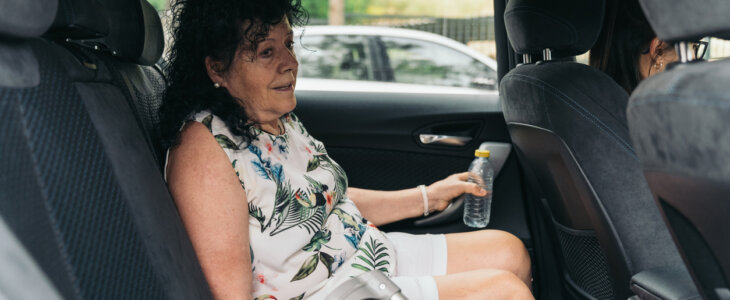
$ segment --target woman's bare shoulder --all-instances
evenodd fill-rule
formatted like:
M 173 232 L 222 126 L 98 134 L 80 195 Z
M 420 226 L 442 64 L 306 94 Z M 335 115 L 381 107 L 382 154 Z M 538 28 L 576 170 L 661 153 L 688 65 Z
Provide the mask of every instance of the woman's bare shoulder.
M 176 184 L 176 179 L 180 179 L 185 182 L 197 182 L 196 187 L 208 181 L 206 180 L 212 179 L 220 183 L 230 181 L 234 183 L 239 182 L 230 176 L 235 174 L 227 156 L 210 131 L 205 125 L 199 122 L 192 121 L 187 123 L 181 130 L 178 144 L 170 149 L 167 172 L 168 178 L 168 182 L 172 184 Z

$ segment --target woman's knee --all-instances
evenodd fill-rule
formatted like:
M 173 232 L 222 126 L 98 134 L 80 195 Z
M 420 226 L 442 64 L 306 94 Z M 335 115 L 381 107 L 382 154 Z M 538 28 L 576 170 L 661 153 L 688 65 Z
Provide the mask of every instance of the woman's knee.
M 507 265 L 507 270 L 513 273 L 523 279 L 529 277 L 531 264 L 529 254 L 523 242 L 519 238 L 512 234 L 504 231 L 495 230 L 490 233 L 497 235 L 496 238 L 502 246 L 500 253 L 501 258 Z
M 529 289 L 520 277 L 511 272 L 500 270 L 488 269 L 478 271 L 479 282 L 476 291 L 475 289 L 476 295 L 487 296 L 491 299 L 534 299 Z
M 533 299 L 529 289 L 514 273 L 499 269 L 479 269 L 466 272 L 435 277 L 438 289 L 439 298 L 443 300 L 462 299 Z
M 506 272 L 506 274 L 500 274 L 500 290 L 502 293 L 500 299 L 534 299 L 531 290 L 523 280 L 513 273 Z
M 458 273 L 481 269 L 498 269 L 507 271 L 512 273 L 519 277 L 524 283 L 529 285 L 531 281 L 531 266 L 530 257 L 522 241 L 514 235 L 504 231 L 496 230 L 483 230 L 464 233 L 458 233 L 447 237 L 448 242 L 450 237 L 448 257 L 449 263 L 447 270 L 448 273 Z

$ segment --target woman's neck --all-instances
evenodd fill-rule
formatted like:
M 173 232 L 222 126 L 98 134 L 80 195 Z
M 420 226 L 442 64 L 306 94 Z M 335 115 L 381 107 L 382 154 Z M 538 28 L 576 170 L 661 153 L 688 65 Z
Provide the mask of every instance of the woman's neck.
M 256 123 L 253 125 L 257 127 L 261 130 L 274 135 L 280 135 L 284 133 L 284 127 L 281 123 L 280 118 L 279 120 L 278 118 L 274 120 L 269 122 L 261 123 Z

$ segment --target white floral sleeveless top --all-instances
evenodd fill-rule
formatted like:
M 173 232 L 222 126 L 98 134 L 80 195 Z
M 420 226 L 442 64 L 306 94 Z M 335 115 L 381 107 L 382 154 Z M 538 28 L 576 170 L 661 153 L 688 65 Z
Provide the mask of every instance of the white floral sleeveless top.
M 271 299 L 323 299 L 340 283 L 364 272 L 377 269 L 389 275 L 394 274 L 396 261 L 392 245 L 385 235 L 371 223 L 363 218 L 354 204 L 346 195 L 348 183 L 344 170 L 329 157 L 322 143 L 311 136 L 292 112 L 281 118 L 286 133 L 276 136 L 253 127 L 256 138 L 247 145 L 243 144 L 240 137 L 232 135 L 222 120 L 209 112 L 204 111 L 194 115 L 193 119 L 207 126 L 228 156 L 246 193 L 249 211 L 249 234 L 253 272 L 253 295 L 256 300 Z

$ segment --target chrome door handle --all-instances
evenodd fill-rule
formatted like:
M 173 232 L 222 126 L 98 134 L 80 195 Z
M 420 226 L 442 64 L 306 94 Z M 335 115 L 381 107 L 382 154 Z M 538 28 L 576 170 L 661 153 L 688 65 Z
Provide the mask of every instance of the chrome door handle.
M 420 142 L 427 145 L 438 145 L 459 146 L 463 146 L 472 140 L 472 137 L 460 136 L 441 135 L 431 134 L 419 134 Z

